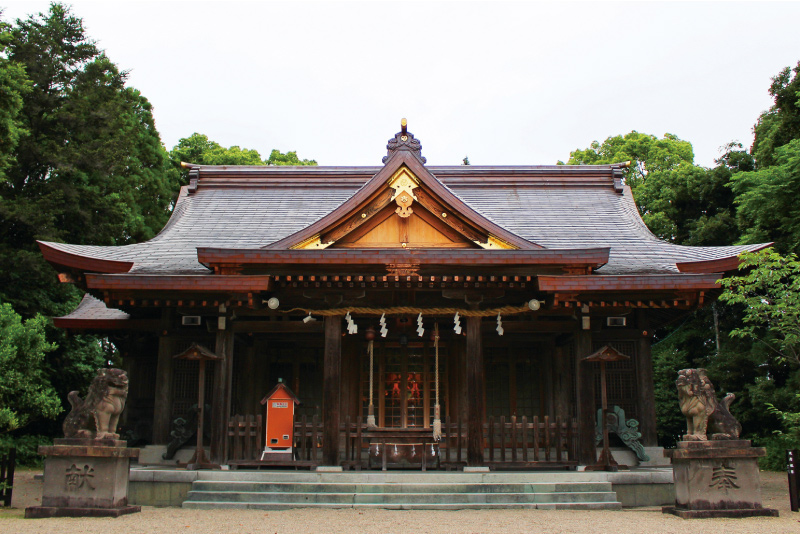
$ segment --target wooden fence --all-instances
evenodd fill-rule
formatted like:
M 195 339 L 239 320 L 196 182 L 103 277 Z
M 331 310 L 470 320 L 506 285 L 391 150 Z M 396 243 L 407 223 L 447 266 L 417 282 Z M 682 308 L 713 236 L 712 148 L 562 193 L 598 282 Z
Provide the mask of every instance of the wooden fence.
M 16 448 L 12 448 L 5 454 L 0 456 L 0 501 L 4 507 L 11 507 L 15 465 L 16 457 Z
M 491 417 L 484 425 L 484 455 L 487 464 L 496 468 L 552 467 L 568 467 L 577 465 L 578 433 L 576 420 L 564 421 L 558 416 L 553 420 L 546 416 L 540 419 L 537 415 L 532 418 L 512 416 L 508 419 L 504 416 L 497 419 Z M 262 416 L 233 416 L 228 423 L 227 456 L 229 463 L 244 465 L 257 465 L 264 446 L 264 430 Z M 368 428 L 360 417 L 352 422 L 348 416 L 340 427 L 340 435 L 343 457 L 342 466 L 359 469 L 368 466 L 367 452 L 370 442 L 379 433 Z M 306 415 L 294 424 L 294 457 L 292 462 L 297 465 L 319 465 L 322 460 L 322 424 L 316 414 L 309 420 Z M 452 422 L 448 416 L 442 423 L 442 438 L 438 445 L 440 467 L 450 469 L 465 465 L 467 440 L 466 424 L 459 420 Z M 398 429 L 393 434 L 401 435 L 402 431 Z M 414 434 L 418 435 L 423 431 L 418 428 Z

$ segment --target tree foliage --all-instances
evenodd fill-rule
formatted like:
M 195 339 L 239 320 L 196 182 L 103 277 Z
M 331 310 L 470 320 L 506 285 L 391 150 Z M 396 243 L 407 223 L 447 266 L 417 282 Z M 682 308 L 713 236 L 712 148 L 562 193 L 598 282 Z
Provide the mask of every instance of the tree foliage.
M 736 197 L 738 223 L 741 231 L 741 241 L 747 243 L 774 241 L 777 249 L 783 252 L 800 252 L 800 205 L 796 202 L 800 195 L 800 138 L 790 141 L 786 144 L 777 148 L 774 153 L 775 164 L 770 166 L 759 166 L 758 170 L 739 174 L 732 179 L 732 187 Z
M 724 290 L 719 299 L 724 302 L 742 307 L 743 323 L 730 332 L 730 336 L 762 340 L 768 336 L 777 342 L 772 347 L 780 356 L 800 367 L 800 262 L 794 254 L 783 256 L 771 249 L 767 249 L 754 253 L 743 253 L 740 257 L 740 268 L 746 271 L 743 275 L 724 278 L 720 282 Z
M 55 349 L 55 345 L 47 341 L 45 335 L 46 319 L 39 315 L 24 322 L 8 303 L 1 303 L 0 308 L 0 434 L 19 429 L 39 418 L 55 418 L 62 410 L 60 400 L 44 371 L 45 355 Z
M 190 137 L 180 139 L 169 155 L 176 167 L 180 167 L 181 162 L 203 165 L 270 165 L 293 166 L 317 166 L 316 160 L 300 159 L 294 151 L 283 153 L 274 148 L 267 159 L 263 160 L 258 151 L 253 149 L 243 149 L 238 146 L 233 146 L 226 148 L 214 141 L 208 139 L 206 135 L 194 132 Z M 183 177 L 184 181 L 188 172 L 183 169 Z
M 0 89 L 15 83 L 16 91 L 1 92 L 0 128 L 6 131 L 12 126 L 18 134 L 10 143 L 0 142 L 3 165 L 0 187 L 0 299 L 38 327 L 36 331 L 45 336 L 48 349 L 38 358 L 33 341 L 23 337 L 9 338 L 23 351 L 30 351 L 27 359 L 17 357 L 47 392 L 36 399 L 42 411 L 50 418 L 59 412 L 69 390 L 83 389 L 106 357 L 96 336 L 68 336 L 65 332 L 47 326 L 39 314 L 59 316 L 71 311 L 80 300 L 79 291 L 72 285 L 58 283 L 55 270 L 45 262 L 36 244 L 37 239 L 97 245 L 123 244 L 150 238 L 166 224 L 179 184 L 179 175 L 172 165 L 156 131 L 149 102 L 136 90 L 127 86 L 127 77 L 87 37 L 81 20 L 60 4 L 51 4 L 49 11 L 17 21 L 3 36 L 4 54 L 0 60 Z M 41 419 L 30 422 L 27 428 L 47 433 L 53 430 Z M 6 428 L 22 424 L 18 415 L 15 422 Z
M 17 120 L 26 134 L 20 137 L 0 188 L 0 296 L 26 317 L 41 312 L 50 315 L 59 314 L 75 304 L 78 297 L 74 289 L 56 284 L 53 270 L 44 261 L 35 244 L 36 239 L 99 245 L 125 244 L 153 237 L 166 223 L 178 185 L 179 175 L 172 167 L 154 125 L 150 103 L 134 89 L 126 86 L 126 77 L 86 36 L 82 22 L 61 4 L 52 4 L 49 11 L 18 21 L 12 29 L 7 48 L 8 61 L 25 68 L 30 88 L 22 94 Z
M 11 33 L 8 25 L 0 20 L 0 184 L 5 180 L 5 173 L 14 161 L 15 150 L 21 137 L 27 133 L 18 118 L 23 106 L 23 95 L 30 91 L 30 83 L 26 75 L 23 66 L 5 57 L 5 51 L 11 39 Z M 3 13 L 0 9 L 0 17 Z
M 800 139 L 800 60 L 794 68 L 785 67 L 779 74 L 772 78 L 772 83 L 769 89 L 769 94 L 773 97 L 774 102 L 770 109 L 760 116 L 754 128 L 755 137 L 751 151 L 758 164 L 759 168 L 768 167 L 777 163 L 776 153 L 778 148 L 783 146 L 793 140 Z
M 634 189 L 646 181 L 649 175 L 654 172 L 672 170 L 685 163 L 691 164 L 694 158 L 692 144 L 668 132 L 660 139 L 652 135 L 640 133 L 635 130 L 627 134 L 610 137 L 601 143 L 593 141 L 588 149 L 571 151 L 567 164 L 574 165 L 582 164 L 591 165 L 619 163 L 630 161 L 632 165 L 624 171 L 626 183 Z

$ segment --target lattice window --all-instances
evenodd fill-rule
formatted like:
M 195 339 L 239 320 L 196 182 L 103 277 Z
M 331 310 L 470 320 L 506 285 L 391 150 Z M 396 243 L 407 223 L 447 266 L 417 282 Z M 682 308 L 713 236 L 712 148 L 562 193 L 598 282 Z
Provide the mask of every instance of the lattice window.
M 519 357 L 514 366 L 516 373 L 516 415 L 519 417 L 526 416 L 530 419 L 535 415 L 542 415 L 540 384 L 540 377 L 541 369 L 534 368 L 540 363 L 541 360 L 532 355 L 531 356 Z
M 496 418 L 502 416 L 511 416 L 510 389 L 510 374 L 508 356 L 508 351 L 504 348 L 497 348 L 495 349 L 487 350 L 484 355 L 485 381 L 486 408 L 486 418 L 492 416 Z
M 435 400 L 435 360 L 433 347 L 427 346 L 380 346 L 376 344 L 374 352 L 374 390 L 373 395 L 374 411 L 377 424 L 390 428 L 416 428 L 429 427 L 433 421 Z M 369 397 L 369 358 L 365 349 L 361 362 L 361 411 L 364 421 L 368 415 Z M 446 413 L 447 387 L 447 351 L 445 347 L 439 347 L 440 398 L 441 412 L 443 419 Z
M 595 342 L 594 351 L 599 350 L 602 346 L 607 345 L 630 357 L 630 359 L 606 364 L 607 382 L 607 398 L 609 407 L 617 405 L 625 410 L 626 418 L 638 418 L 637 397 L 638 393 L 635 368 L 637 355 L 637 342 L 630 340 L 619 340 L 606 342 Z M 595 374 L 595 401 L 597 406 L 601 406 L 600 374 L 598 370 Z
M 173 384 L 172 389 L 173 393 L 172 414 L 171 418 L 186 417 L 191 406 L 197 403 L 199 370 L 198 362 L 194 361 L 178 359 L 173 361 Z M 217 362 L 206 362 L 205 397 L 207 405 L 213 403 L 213 380 Z M 188 348 L 188 344 L 178 351 Z

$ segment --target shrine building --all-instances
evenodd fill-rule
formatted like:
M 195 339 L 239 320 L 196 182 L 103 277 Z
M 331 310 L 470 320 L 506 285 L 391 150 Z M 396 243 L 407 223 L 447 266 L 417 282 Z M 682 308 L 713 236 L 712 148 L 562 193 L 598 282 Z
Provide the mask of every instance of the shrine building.
M 122 425 L 131 440 L 166 454 L 175 419 L 189 417 L 198 397 L 198 362 L 174 358 L 196 343 L 220 358 L 206 367 L 205 401 L 210 407 L 207 444 L 212 462 L 244 467 L 260 464 L 265 445 L 262 398 L 282 380 L 296 398 L 293 452 L 280 465 L 374 467 L 372 453 L 385 466 L 395 460 L 374 444 L 424 443 L 429 467 L 489 466 L 496 468 L 572 467 L 596 462 L 597 413 L 601 398 L 598 364 L 582 360 L 606 345 L 629 358 L 607 364 L 607 400 L 637 422 L 644 447 L 657 446 L 651 344 L 654 329 L 709 303 L 719 292 L 719 278 L 738 267 L 738 254 L 767 246 L 689 247 L 661 241 L 648 231 L 622 178 L 626 164 L 559 166 L 427 166 L 420 144 L 404 125 L 388 144 L 382 167 L 211 166 L 188 164 L 190 184 L 182 188 L 169 221 L 155 239 L 127 246 L 88 246 L 40 241 L 40 249 L 64 282 L 75 284 L 87 293 L 73 313 L 53 320 L 58 328 L 107 335 L 120 350 L 131 386 Z

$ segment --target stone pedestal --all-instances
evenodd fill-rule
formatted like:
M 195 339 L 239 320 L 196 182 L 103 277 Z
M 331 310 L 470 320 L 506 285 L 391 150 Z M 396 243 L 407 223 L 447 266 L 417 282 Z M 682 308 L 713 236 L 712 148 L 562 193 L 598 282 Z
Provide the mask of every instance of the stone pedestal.
M 44 472 L 44 486 L 41 506 L 27 508 L 24 515 L 29 518 L 56 517 L 117 517 L 121 515 L 141 511 L 141 506 L 128 506 L 128 488 L 130 461 L 138 457 L 138 449 L 126 448 L 126 441 L 81 439 L 56 439 L 53 446 L 41 446 L 38 453 L 46 456 Z
M 684 441 L 679 443 L 677 448 L 663 451 L 671 459 L 673 466 L 676 497 L 676 505 L 662 508 L 664 513 L 670 513 L 685 518 L 778 516 L 777 510 L 762 507 L 761 500 L 760 480 L 757 458 L 766 455 L 765 448 L 752 447 L 749 440 L 713 440 L 709 441 Z

